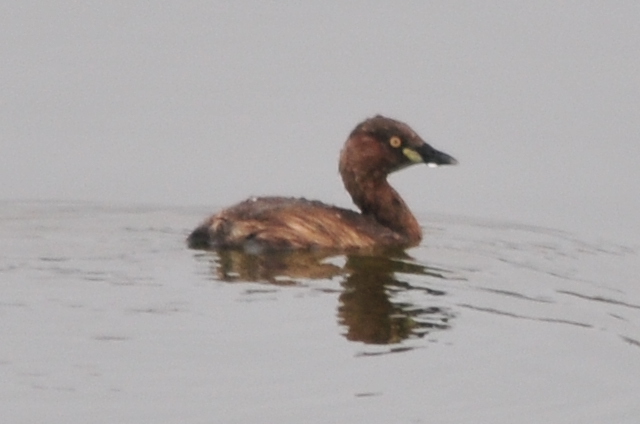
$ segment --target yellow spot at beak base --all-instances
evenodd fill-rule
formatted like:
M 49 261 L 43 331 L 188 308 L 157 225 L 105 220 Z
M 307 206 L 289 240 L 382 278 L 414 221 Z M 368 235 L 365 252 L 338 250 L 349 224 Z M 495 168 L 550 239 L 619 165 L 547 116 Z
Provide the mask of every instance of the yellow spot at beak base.
M 423 162 L 423 158 L 422 157 L 419 153 L 412 149 L 408 148 L 404 148 L 402 151 L 405 156 L 412 162 L 415 163 L 419 163 Z

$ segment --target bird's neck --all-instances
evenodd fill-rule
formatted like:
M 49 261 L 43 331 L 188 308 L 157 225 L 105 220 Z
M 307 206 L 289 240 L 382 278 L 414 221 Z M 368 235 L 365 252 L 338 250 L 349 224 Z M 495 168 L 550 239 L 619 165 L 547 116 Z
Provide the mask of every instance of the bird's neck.
M 363 176 L 353 172 L 343 172 L 342 177 L 346 188 L 355 203 L 365 216 L 372 216 L 377 222 L 404 237 L 409 245 L 417 245 L 422 238 L 422 232 L 418 222 L 401 197 L 389 184 L 385 174 Z

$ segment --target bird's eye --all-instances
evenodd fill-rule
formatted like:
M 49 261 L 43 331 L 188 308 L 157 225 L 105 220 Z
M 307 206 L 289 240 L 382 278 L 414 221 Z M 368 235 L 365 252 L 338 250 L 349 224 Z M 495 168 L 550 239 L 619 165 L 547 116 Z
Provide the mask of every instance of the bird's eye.
M 399 148 L 402 144 L 402 143 L 401 139 L 397 136 L 393 136 L 389 139 L 389 143 L 392 147 L 397 148 Z

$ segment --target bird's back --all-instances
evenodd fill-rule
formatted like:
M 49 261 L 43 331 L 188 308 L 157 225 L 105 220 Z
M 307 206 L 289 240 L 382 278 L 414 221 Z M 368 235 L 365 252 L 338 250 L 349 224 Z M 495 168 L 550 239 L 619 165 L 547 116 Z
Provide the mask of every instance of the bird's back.
M 327 205 L 321 202 L 302 199 L 278 197 L 265 197 L 263 198 L 252 198 L 222 211 L 208 219 L 191 233 L 188 240 L 190 246 L 198 248 L 216 247 L 221 248 L 239 248 L 258 251 L 269 250 L 306 249 L 321 248 L 345 250 L 379 247 L 400 246 L 407 243 L 400 235 L 378 223 L 371 217 L 349 210 Z

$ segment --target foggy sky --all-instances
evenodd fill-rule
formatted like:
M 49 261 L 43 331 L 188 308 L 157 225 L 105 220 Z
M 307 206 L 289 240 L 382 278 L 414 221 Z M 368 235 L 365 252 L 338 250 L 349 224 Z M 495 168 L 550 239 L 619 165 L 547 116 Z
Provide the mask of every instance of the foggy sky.
M 458 158 L 460 165 L 435 170 L 417 166 L 392 177 L 393 183 L 413 210 L 490 218 L 553 227 L 606 238 L 630 241 L 640 240 L 640 76 L 640 4 L 636 2 L 430 2 L 408 1 L 380 2 L 170 2 L 116 1 L 105 2 L 9 1 L 0 5 L 0 82 L 2 89 L 0 117 L 0 200 L 35 199 L 211 206 L 211 211 L 251 195 L 276 194 L 307 197 L 347 206 L 351 205 L 337 174 L 337 155 L 348 133 L 361 119 L 380 113 L 405 121 L 434 146 Z

